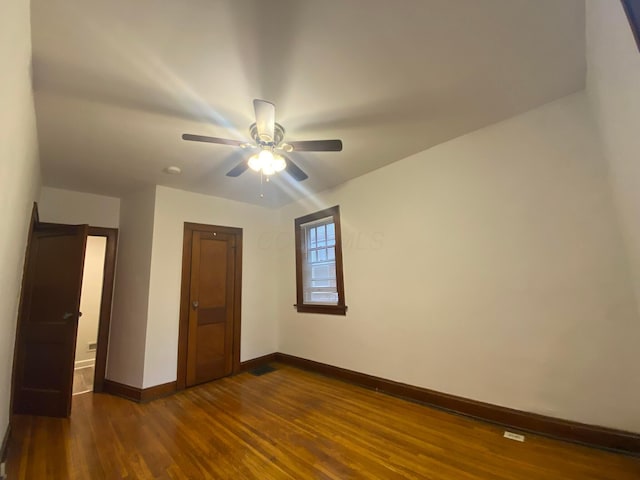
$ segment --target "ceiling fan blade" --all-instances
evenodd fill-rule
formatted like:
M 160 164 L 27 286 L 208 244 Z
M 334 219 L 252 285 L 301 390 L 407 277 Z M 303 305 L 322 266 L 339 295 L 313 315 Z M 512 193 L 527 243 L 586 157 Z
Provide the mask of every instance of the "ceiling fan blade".
M 190 134 L 182 134 L 182 139 L 184 140 L 202 142 L 231 145 L 234 146 L 243 146 L 246 142 L 236 140 L 205 136 Z
M 243 173 L 248 169 L 248 162 L 247 160 L 243 160 L 233 168 L 228 172 L 227 172 L 226 176 L 233 177 L 237 177 Z
M 285 167 L 286 172 L 290 174 L 295 180 L 299 181 L 303 181 L 307 179 L 308 175 L 301 169 L 291 160 L 285 156 L 286 165 L 286 169 Z
M 275 118 L 275 105 L 272 103 L 264 100 L 254 99 L 253 103 L 254 107 L 256 122 L 256 126 L 259 138 L 265 142 L 271 142 L 274 140 Z
M 336 139 L 334 140 L 318 140 L 308 141 L 286 142 L 292 146 L 294 151 L 308 151 L 312 152 L 333 151 L 342 151 L 343 144 L 341 140 Z

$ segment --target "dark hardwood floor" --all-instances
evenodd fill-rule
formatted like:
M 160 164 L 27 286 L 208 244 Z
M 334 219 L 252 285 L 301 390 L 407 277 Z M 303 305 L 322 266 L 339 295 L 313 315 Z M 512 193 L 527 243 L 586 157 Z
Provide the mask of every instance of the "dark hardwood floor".
M 90 394 L 74 397 L 71 419 L 61 419 L 15 416 L 8 462 L 8 479 L 340 479 L 494 479 L 545 480 L 568 479 L 640 480 L 640 459 L 528 435 L 524 444 L 504 439 L 501 428 L 447 413 L 289 367 L 279 366 L 276 371 L 258 377 L 246 373 L 201 386 L 146 404 L 140 404 L 103 394 Z

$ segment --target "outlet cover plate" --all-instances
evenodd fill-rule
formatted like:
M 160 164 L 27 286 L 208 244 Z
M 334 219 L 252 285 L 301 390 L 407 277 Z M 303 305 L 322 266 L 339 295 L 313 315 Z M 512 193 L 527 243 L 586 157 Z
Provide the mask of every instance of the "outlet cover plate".
M 504 438 L 505 438 L 521 442 L 525 442 L 525 436 L 523 435 L 507 431 L 504 431 Z

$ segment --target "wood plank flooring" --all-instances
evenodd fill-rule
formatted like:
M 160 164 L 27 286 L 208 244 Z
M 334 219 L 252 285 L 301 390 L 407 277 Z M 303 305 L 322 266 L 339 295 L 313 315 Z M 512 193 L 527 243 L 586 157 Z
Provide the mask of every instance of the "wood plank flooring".
M 206 384 L 148 404 L 140 404 L 103 394 L 91 394 L 75 396 L 70 420 L 21 416 L 14 417 L 12 442 L 9 450 L 8 479 L 315 479 L 461 479 L 517 479 L 521 480 L 592 479 L 640 480 L 640 459 L 528 435 L 525 444 L 503 439 L 501 428 L 440 411 L 293 368 L 278 365 L 277 371 L 256 377 L 247 373 Z
M 73 384 L 72 391 L 73 395 L 84 394 L 93 391 L 93 385 L 95 368 L 92 364 L 92 366 L 80 367 L 74 370 Z

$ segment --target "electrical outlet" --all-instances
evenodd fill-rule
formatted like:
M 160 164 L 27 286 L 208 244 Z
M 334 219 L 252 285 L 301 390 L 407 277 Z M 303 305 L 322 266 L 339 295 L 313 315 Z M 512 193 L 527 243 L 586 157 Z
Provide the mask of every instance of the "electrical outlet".
M 525 436 L 523 435 L 507 431 L 505 431 L 503 436 L 505 438 L 521 442 L 525 442 Z

